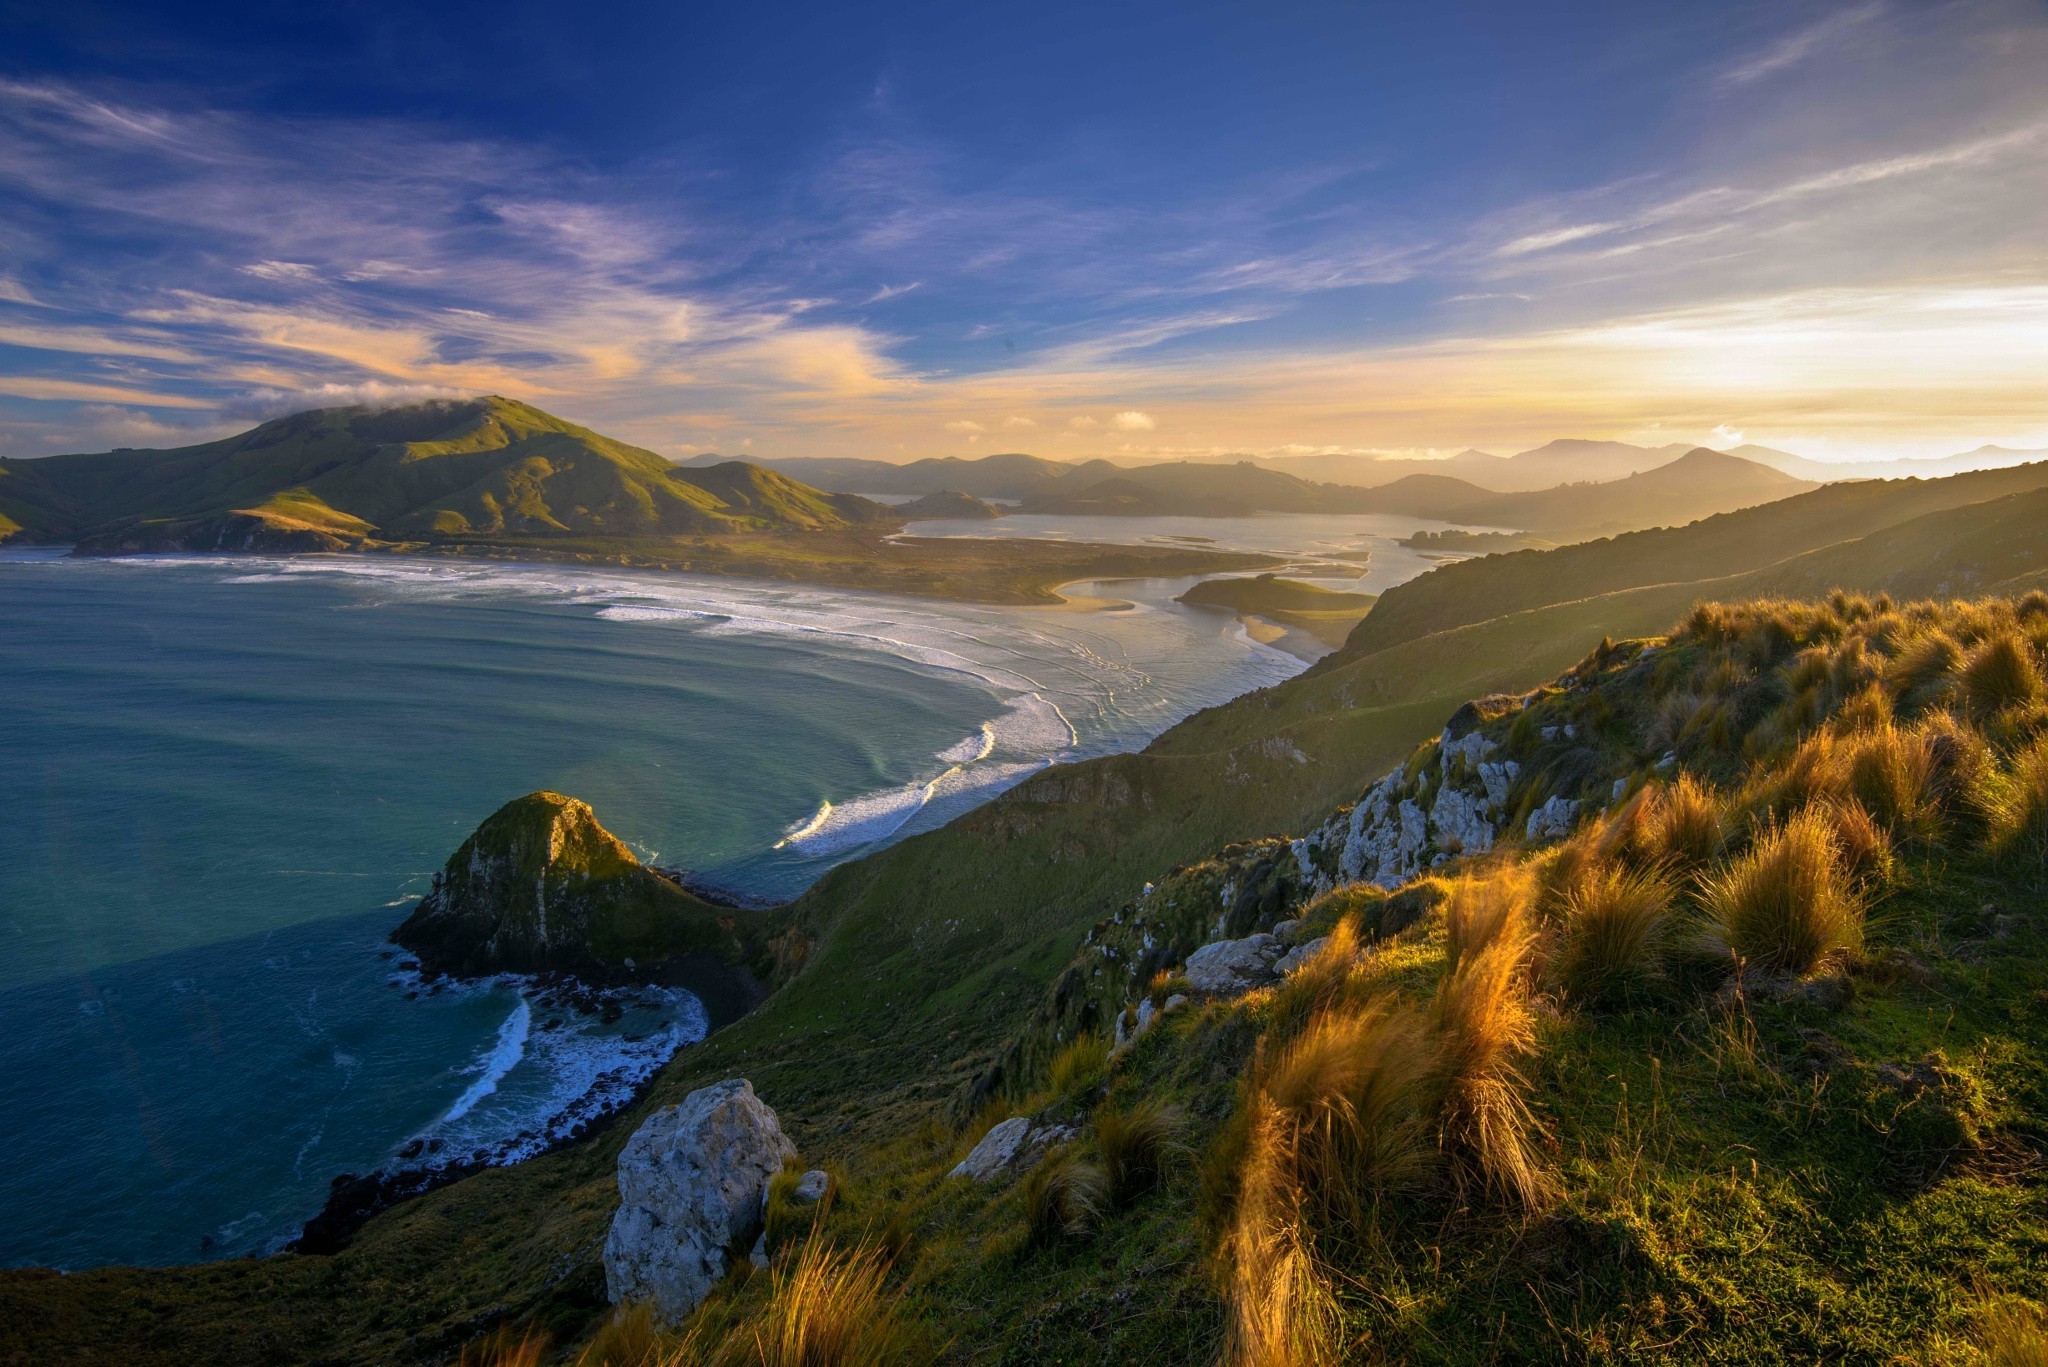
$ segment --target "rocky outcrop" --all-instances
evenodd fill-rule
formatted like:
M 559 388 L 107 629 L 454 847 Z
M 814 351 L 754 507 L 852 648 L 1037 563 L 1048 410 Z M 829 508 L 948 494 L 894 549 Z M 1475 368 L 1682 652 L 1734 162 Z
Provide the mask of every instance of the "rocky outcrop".
M 437 874 L 431 891 L 393 936 L 394 941 L 417 954 L 426 971 L 472 977 L 501 972 L 563 972 L 600 981 L 646 972 L 655 962 L 685 956 L 730 960 L 740 953 L 735 912 L 709 904 L 641 864 L 626 846 L 599 824 L 587 803 L 543 790 L 508 803 L 484 822 Z
M 619 1154 L 617 1178 L 622 1203 L 612 1222 L 602 1256 L 611 1303 L 649 1302 L 659 1317 L 673 1323 L 688 1315 L 726 1274 L 734 1249 L 745 1249 L 760 1233 L 767 1183 L 796 1152 L 771 1109 L 758 1099 L 746 1080 L 734 1079 L 692 1092 L 681 1104 L 664 1108 L 642 1124 Z

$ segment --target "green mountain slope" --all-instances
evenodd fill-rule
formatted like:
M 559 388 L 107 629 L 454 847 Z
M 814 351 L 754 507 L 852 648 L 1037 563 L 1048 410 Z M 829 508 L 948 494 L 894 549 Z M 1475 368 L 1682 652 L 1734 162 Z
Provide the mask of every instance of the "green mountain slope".
M 887 516 L 867 500 L 825 493 L 741 461 L 693 471 L 515 401 L 494 397 L 383 409 L 339 408 L 296 414 L 220 441 L 167 451 L 131 451 L 0 462 L 0 507 L 24 537 L 79 541 L 86 551 L 253 544 L 283 538 L 341 546 L 375 540 L 666 536 L 760 530 L 839 528 Z
M 1652 585 L 1706 582 L 1768 566 L 1795 555 L 1863 537 L 1932 512 L 2048 486 L 2048 463 L 1934 479 L 1836 484 L 1765 505 L 1712 517 L 1686 527 L 1641 531 L 1552 550 L 1488 556 L 1450 564 L 1388 591 L 1353 635 L 1352 646 L 1363 653 L 1439 631 L 1553 603 Z

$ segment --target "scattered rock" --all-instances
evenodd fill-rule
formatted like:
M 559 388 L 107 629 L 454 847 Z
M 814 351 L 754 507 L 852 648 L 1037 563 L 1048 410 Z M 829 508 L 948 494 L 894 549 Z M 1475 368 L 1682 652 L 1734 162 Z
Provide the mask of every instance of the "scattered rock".
M 1570 833 L 1580 805 L 1578 801 L 1566 799 L 1558 795 L 1554 795 L 1529 815 L 1525 828 L 1525 837 L 1532 842 L 1559 839 Z
M 732 1079 L 691 1093 L 682 1103 L 662 1109 L 641 1125 L 618 1156 L 621 1202 L 602 1253 L 610 1302 L 649 1301 L 660 1318 L 675 1323 L 692 1311 L 727 1272 L 730 1249 L 747 1245 L 747 1236 L 759 1230 L 766 1184 L 796 1152 L 772 1110 L 758 1099 L 746 1079 Z
M 1301 926 L 1302 922 L 1299 918 L 1281 921 L 1273 927 L 1272 933 L 1276 939 L 1284 943 L 1290 942 L 1292 934 Z
M 1327 943 L 1328 937 L 1322 937 L 1297 946 L 1279 959 L 1274 966 L 1276 972 L 1283 977 L 1291 976 L 1319 953 Z
M 822 1170 L 810 1170 L 803 1173 L 791 1193 L 792 1199 L 810 1204 L 823 1200 L 830 1187 L 830 1175 Z
M 1183 969 L 1189 983 L 1196 992 L 1216 996 L 1235 996 L 1272 982 L 1278 977 L 1272 962 L 1279 956 L 1277 943 L 1271 934 L 1259 933 L 1242 939 L 1217 941 L 1201 947 L 1188 956 Z
M 993 1181 L 1015 1161 L 1029 1137 L 1032 1124 L 1030 1117 L 1019 1116 L 1005 1120 L 992 1127 L 961 1162 L 949 1173 L 949 1177 L 964 1177 L 980 1182 Z

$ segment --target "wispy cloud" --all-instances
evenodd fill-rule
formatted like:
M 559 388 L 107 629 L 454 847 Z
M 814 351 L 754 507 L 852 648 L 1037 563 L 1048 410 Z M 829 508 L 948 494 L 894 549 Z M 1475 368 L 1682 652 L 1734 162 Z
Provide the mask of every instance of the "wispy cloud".
M 1723 70 L 1717 78 L 1725 85 L 1745 85 L 1774 76 L 1809 60 L 1859 27 L 1877 18 L 1885 12 L 1886 6 L 1879 0 L 1847 6 L 1814 23 L 1786 34 Z

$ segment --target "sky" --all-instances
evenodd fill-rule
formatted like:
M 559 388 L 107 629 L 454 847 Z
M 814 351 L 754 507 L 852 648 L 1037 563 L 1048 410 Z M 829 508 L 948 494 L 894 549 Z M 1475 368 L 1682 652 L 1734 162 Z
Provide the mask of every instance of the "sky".
M 1557 436 L 1769 445 L 1824 459 L 1944 455 L 1983 445 L 2048 448 L 2048 7 L 2036 0 L 1707 3 L 1200 3 L 639 4 L 0 0 L 0 456 L 197 443 L 303 407 L 485 391 L 510 395 L 667 455 L 923 457 L 1025 450 L 1059 458 L 1525 449 Z

